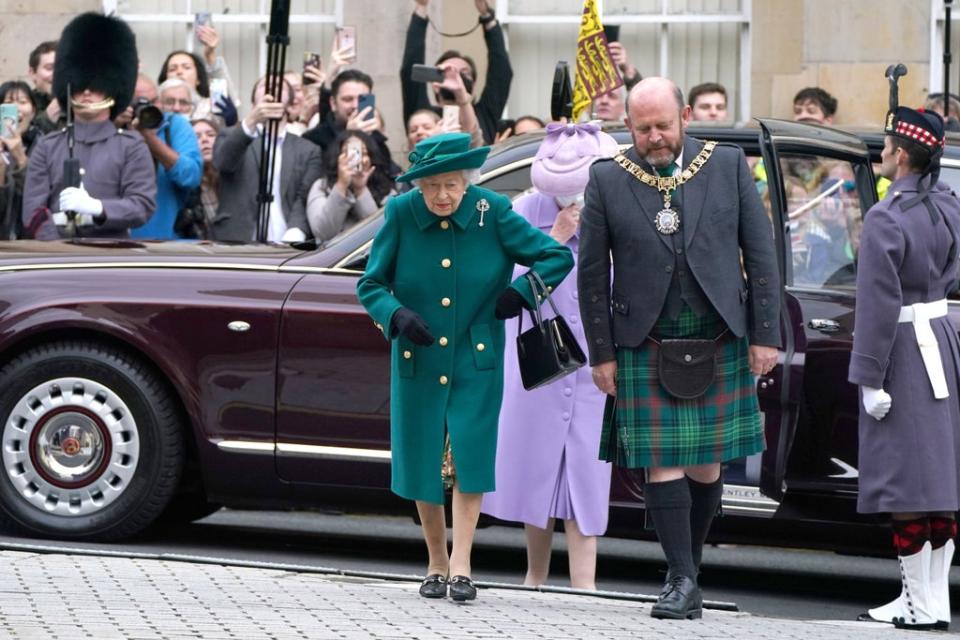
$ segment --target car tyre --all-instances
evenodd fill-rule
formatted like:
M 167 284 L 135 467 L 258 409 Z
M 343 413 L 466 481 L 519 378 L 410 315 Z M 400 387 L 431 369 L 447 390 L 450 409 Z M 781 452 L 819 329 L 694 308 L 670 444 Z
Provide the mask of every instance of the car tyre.
M 18 355 L 0 371 L 0 415 L 2 422 L 2 469 L 0 473 L 0 526 L 27 534 L 82 540 L 116 540 L 136 535 L 156 520 L 174 496 L 183 470 L 185 452 L 182 419 L 170 390 L 158 375 L 141 360 L 122 350 L 89 341 L 65 341 L 36 346 Z

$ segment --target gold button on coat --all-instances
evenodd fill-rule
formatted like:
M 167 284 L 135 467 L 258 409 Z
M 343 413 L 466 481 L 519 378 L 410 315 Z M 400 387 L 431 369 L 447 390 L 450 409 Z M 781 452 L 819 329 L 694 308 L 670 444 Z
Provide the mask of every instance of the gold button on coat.
M 403 357 L 406 359 L 410 359 L 412 358 L 412 354 L 411 351 L 407 350 L 406 349 L 403 353 Z
M 478 343 L 476 346 L 476 350 L 481 352 L 485 350 L 485 344 L 483 343 Z
M 441 301 L 442 306 L 447 307 L 451 306 L 451 299 L 447 297 L 443 297 Z
M 445 220 L 444 220 L 440 222 L 440 224 L 441 228 L 445 230 L 449 228 L 449 222 Z
M 452 264 L 450 259 L 448 258 L 444 258 L 441 262 L 442 267 L 445 268 L 449 268 Z
M 448 343 L 448 339 L 447 338 L 443 336 L 439 338 L 439 343 L 441 347 L 445 347 Z
M 439 382 L 441 385 L 445 385 L 448 383 L 448 379 L 447 376 L 440 376 L 439 381 Z

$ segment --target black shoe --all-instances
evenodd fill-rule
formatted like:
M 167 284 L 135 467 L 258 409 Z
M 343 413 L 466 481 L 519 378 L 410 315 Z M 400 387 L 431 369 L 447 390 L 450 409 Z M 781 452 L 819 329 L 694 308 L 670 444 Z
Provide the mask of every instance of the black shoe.
M 699 588 L 695 582 L 687 576 L 678 575 L 670 578 L 661 593 L 658 600 L 651 609 L 651 617 L 661 619 L 696 619 L 702 617 L 702 596 Z
M 425 598 L 444 598 L 447 594 L 447 582 L 446 577 L 440 574 L 431 574 L 423 580 L 419 589 L 419 595 Z
M 477 595 L 477 590 L 470 577 L 458 575 L 451 578 L 449 582 L 449 592 L 450 598 L 456 602 L 463 602 L 476 599 Z

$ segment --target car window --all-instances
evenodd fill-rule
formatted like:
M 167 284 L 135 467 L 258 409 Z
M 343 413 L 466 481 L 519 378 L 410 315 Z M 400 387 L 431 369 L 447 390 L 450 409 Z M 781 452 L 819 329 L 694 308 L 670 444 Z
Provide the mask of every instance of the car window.
M 792 268 L 792 285 L 801 287 L 851 289 L 856 285 L 855 259 L 864 214 L 863 205 L 857 191 L 855 166 L 848 161 L 803 154 L 779 154 L 787 204 L 786 233 L 789 239 Z
M 527 161 L 524 165 L 500 174 L 494 177 L 479 183 L 483 187 L 497 192 L 514 200 L 531 187 L 530 169 L 532 165 Z
M 945 163 L 942 163 L 940 175 L 940 180 L 947 184 L 955 193 L 960 194 L 960 166 L 953 164 L 956 160 L 952 160 L 949 164 Z

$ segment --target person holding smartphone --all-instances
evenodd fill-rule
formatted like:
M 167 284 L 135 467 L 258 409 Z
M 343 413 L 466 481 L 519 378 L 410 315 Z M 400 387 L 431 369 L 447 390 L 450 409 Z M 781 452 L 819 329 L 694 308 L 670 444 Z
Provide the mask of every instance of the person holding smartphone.
M 329 100 L 330 112 L 318 125 L 303 134 L 303 138 L 316 144 L 326 151 L 344 130 L 360 131 L 370 135 L 379 148 L 382 156 L 389 159 L 391 155 L 387 143 L 387 138 L 380 129 L 381 123 L 369 98 L 362 98 L 373 94 L 373 80 L 368 74 L 356 69 L 348 69 L 339 73 L 333 81 Z M 389 177 L 393 178 L 401 173 L 401 168 L 389 160 Z M 361 107 L 361 99 L 368 103 Z
M 476 64 L 473 59 L 455 50 L 449 50 L 440 55 L 435 64 L 444 68 L 446 63 L 453 66 L 463 80 L 465 92 L 455 96 L 445 76 L 444 82 L 432 84 L 434 105 L 457 104 L 463 109 L 468 104 L 474 107 L 485 145 L 493 143 L 497 130 L 497 124 L 502 116 L 508 97 L 513 74 L 502 29 L 488 0 L 474 0 L 487 48 L 487 73 L 483 91 L 478 100 L 474 100 L 474 87 L 477 80 Z M 426 35 L 429 22 L 428 6 L 430 0 L 416 0 L 414 11 L 407 31 L 404 53 L 400 71 L 404 121 L 408 120 L 413 113 L 420 109 L 432 107 L 426 84 L 413 79 L 411 75 L 413 66 L 424 63 L 426 58 Z
M 394 185 L 389 176 L 389 166 L 373 139 L 363 132 L 347 130 L 340 134 L 334 144 L 328 149 L 324 159 L 324 175 L 312 185 L 307 199 L 306 212 L 311 231 L 319 244 L 336 236 L 376 213 L 386 200 L 395 193 Z
M 158 84 L 162 84 L 170 77 L 177 77 L 187 82 L 201 97 L 191 115 L 196 118 L 204 118 L 212 114 L 220 118 L 225 126 L 233 126 L 239 120 L 236 104 L 230 96 L 235 94 L 225 59 L 217 54 L 219 34 L 213 24 L 209 13 L 198 13 L 195 19 L 195 36 L 203 46 L 203 56 L 183 50 L 177 50 L 169 53 L 163 64 L 158 79 Z M 221 88 L 219 97 L 212 96 L 211 83 L 219 80 Z
M 29 85 L 21 81 L 9 81 L 0 85 L 0 115 L 5 123 L 0 132 L 0 239 L 10 239 L 18 237 L 20 226 L 19 214 L 22 200 L 28 157 L 33 145 L 43 132 L 35 126 L 34 121 L 39 109 Z

